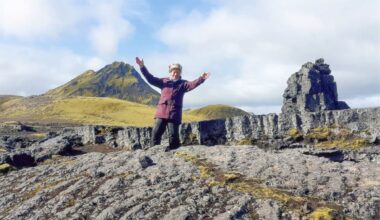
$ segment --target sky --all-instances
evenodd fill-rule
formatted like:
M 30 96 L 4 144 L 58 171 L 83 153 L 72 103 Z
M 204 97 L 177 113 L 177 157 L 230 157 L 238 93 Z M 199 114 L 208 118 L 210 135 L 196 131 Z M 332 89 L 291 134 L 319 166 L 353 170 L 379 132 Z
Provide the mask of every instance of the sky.
M 183 67 L 183 79 L 194 80 L 204 72 L 211 72 L 210 78 L 198 88 L 185 95 L 184 108 L 194 108 L 212 104 L 225 104 L 232 105 L 257 114 L 280 112 L 287 79 L 301 68 L 302 64 L 322 58 L 329 64 L 338 87 L 339 100 L 346 101 L 350 107 L 356 108 L 380 106 L 380 1 L 376 0 L 359 1 L 355 0 L 205 0 L 161 1 L 143 0 L 0 0 L 0 94 L 7 94 L 27 96 L 41 94 L 70 80 L 88 69 L 98 70 L 114 61 L 122 61 L 137 67 L 134 58 L 138 56 L 143 58 L 148 69 L 157 77 L 166 77 L 168 73 L 168 65 L 172 63 L 181 63 Z

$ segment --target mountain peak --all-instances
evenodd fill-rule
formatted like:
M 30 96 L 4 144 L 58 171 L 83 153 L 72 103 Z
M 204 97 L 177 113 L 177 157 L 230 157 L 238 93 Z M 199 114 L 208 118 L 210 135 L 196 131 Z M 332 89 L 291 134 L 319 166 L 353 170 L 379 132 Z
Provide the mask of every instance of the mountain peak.
M 63 85 L 47 92 L 44 94 L 49 96 L 68 97 L 77 96 L 110 97 L 117 98 L 140 103 L 152 105 L 156 104 L 159 98 L 159 93 L 154 90 L 143 80 L 138 72 L 130 65 L 123 62 L 116 61 L 105 66 L 98 71 L 88 70 L 84 72 L 75 78 Z

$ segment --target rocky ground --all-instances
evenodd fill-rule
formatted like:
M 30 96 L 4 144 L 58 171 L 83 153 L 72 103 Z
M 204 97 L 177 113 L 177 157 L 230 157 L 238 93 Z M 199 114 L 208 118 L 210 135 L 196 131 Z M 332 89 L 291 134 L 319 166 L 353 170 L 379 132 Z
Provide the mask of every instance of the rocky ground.
M 180 140 L 184 146 L 174 151 L 164 152 L 165 146 L 149 147 L 152 128 L 116 127 L 93 125 L 76 127 L 60 124 L 45 126 L 29 126 L 18 123 L 0 124 L 0 219 L 266 219 L 270 220 L 283 219 L 349 219 L 380 220 L 380 108 L 349 109 L 347 104 L 337 99 L 337 87 L 328 65 L 320 58 L 314 63 L 308 62 L 288 79 L 288 86 L 284 93 L 284 105 L 280 114 L 254 115 L 182 124 L 180 128 Z M 164 133 L 164 142 L 167 137 Z
M 172 152 L 164 152 L 162 145 L 144 150 L 101 150 L 101 145 L 94 149 L 87 145 L 85 153 L 66 156 L 53 155 L 31 167 L 10 170 L 0 177 L 0 219 L 6 219 L 323 219 L 378 219 L 380 215 L 380 152 L 378 146 L 370 147 L 352 153 L 330 150 L 318 150 L 310 147 L 276 150 L 263 149 L 252 145 L 229 146 L 221 145 L 209 147 L 201 145 L 184 146 Z

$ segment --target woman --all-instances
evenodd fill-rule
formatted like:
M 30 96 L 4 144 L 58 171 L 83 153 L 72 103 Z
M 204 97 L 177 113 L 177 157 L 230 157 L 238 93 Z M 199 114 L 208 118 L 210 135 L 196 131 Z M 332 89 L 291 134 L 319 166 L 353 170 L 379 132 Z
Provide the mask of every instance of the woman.
M 176 149 L 180 146 L 179 133 L 179 126 L 182 120 L 182 110 L 184 94 L 192 90 L 204 82 L 211 74 L 205 71 L 197 80 L 191 81 L 181 80 L 182 66 L 179 64 L 173 64 L 169 65 L 169 77 L 163 78 L 158 78 L 149 73 L 149 72 L 145 66 L 143 59 L 136 57 L 136 63 L 138 64 L 143 75 L 150 84 L 161 89 L 161 96 L 159 100 L 154 118 L 155 118 L 155 123 L 152 134 L 151 146 L 160 145 L 162 136 L 167 126 L 168 127 L 169 145 L 166 151 Z

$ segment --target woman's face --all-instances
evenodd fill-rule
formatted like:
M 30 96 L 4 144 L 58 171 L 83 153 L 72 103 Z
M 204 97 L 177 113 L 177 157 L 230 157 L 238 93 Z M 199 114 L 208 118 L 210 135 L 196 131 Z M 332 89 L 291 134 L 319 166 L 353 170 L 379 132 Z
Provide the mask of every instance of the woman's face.
M 172 69 L 170 73 L 170 77 L 175 80 L 179 79 L 181 75 L 181 71 L 179 69 L 175 68 L 173 69 Z

